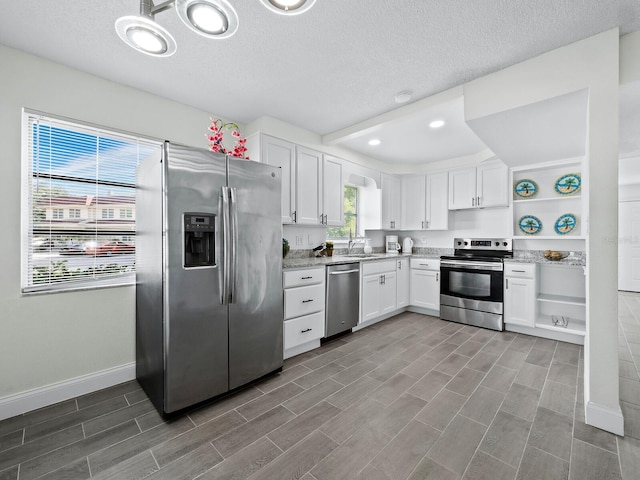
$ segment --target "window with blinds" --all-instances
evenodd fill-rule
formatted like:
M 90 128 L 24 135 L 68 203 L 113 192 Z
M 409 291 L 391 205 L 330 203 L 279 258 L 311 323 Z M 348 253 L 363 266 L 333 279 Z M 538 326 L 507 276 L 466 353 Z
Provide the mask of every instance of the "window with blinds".
M 161 148 L 161 142 L 61 119 L 25 110 L 23 114 L 23 245 L 22 292 L 62 290 L 133 283 L 135 279 L 135 236 L 136 228 L 135 181 L 137 164 Z

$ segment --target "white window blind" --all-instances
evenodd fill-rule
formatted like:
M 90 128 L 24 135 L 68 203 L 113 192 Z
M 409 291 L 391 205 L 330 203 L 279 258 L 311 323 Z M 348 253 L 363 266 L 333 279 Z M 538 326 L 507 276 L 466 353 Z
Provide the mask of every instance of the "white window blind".
M 129 283 L 134 282 L 135 264 L 135 180 L 137 164 L 161 148 L 161 143 L 106 129 L 61 119 L 25 110 L 23 117 L 23 249 L 22 292 L 62 290 Z M 133 215 L 119 218 L 114 215 L 115 210 L 131 211 Z

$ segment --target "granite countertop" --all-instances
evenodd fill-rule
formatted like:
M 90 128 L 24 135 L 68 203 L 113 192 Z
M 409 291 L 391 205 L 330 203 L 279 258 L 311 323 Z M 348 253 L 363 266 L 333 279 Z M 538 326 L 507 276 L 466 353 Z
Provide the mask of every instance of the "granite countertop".
M 574 258 L 568 257 L 562 260 L 556 261 L 549 260 L 543 257 L 539 258 L 530 258 L 523 257 L 519 258 L 513 258 L 505 259 L 505 263 L 533 263 L 548 264 L 570 266 L 586 266 L 585 260 L 580 258 Z
M 323 257 L 283 258 L 283 269 L 289 269 L 309 267 L 332 265 L 348 263 L 374 261 L 379 260 L 396 259 L 402 257 L 433 258 L 440 258 L 440 255 L 430 254 L 414 254 L 372 253 L 371 256 L 364 257 L 341 255 L 334 255 L 330 257 L 321 256 Z

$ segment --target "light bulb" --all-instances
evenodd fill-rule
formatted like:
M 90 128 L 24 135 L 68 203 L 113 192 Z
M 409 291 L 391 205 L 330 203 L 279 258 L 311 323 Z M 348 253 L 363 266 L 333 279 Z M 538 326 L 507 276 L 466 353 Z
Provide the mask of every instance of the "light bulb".
M 160 54 L 167 51 L 167 44 L 163 39 L 150 30 L 138 26 L 127 29 L 127 36 L 131 41 L 134 44 L 140 49 L 144 51 L 156 54 Z
M 205 32 L 214 34 L 226 32 L 228 26 L 228 22 L 226 16 L 218 9 L 215 6 L 203 3 L 194 3 L 189 6 L 187 13 L 189 19 L 196 28 Z

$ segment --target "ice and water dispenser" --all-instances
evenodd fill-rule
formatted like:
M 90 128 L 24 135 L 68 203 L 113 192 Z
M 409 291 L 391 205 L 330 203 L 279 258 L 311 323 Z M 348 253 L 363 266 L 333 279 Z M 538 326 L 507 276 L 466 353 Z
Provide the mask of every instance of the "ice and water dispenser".
M 184 256 L 183 260 L 185 268 L 215 266 L 215 214 L 189 213 L 185 213 L 183 217 L 184 219 L 183 229 L 184 233 L 184 243 L 183 248 Z

